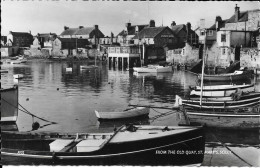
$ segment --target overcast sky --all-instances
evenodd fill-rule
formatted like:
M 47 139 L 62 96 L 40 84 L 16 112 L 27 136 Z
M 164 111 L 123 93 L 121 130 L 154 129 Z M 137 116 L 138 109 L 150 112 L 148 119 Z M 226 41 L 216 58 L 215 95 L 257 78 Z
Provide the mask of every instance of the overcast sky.
M 83 1 L 79 0 L 75 1 L 68 0 L 68 1 L 35 0 L 23 1 L 7 1 L 5 0 L 1 2 L 1 35 L 7 35 L 9 31 L 20 32 L 29 32 L 31 29 L 32 34 L 53 32 L 59 35 L 63 31 L 64 26 L 73 27 L 83 26 L 86 27 L 91 27 L 95 25 L 99 25 L 100 30 L 108 37 L 112 31 L 116 35 L 125 28 L 125 23 L 130 21 L 132 25 L 143 24 L 148 24 L 151 19 L 155 20 L 156 26 L 170 26 L 171 22 L 174 21 L 178 24 L 185 24 L 189 21 L 194 29 L 199 21 L 203 17 L 206 21 L 206 26 L 211 26 L 214 22 L 216 16 L 218 15 L 222 17 L 222 19 L 229 19 L 234 13 L 234 8 L 236 3 L 240 7 L 240 11 L 244 11 L 256 9 L 260 9 L 260 5 L 259 2 L 236 2 L 232 1 L 226 2 L 178 2 L 156 1 L 119 1 L 119 2 L 104 0 L 106 1 Z

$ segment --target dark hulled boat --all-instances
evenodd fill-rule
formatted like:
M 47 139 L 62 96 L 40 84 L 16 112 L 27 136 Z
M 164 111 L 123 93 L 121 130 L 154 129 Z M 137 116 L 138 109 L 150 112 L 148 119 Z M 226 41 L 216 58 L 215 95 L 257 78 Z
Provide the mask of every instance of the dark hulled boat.
M 71 134 L 49 133 L 32 133 L 2 132 L 2 144 L 1 155 L 3 165 L 13 165 L 15 160 L 20 164 L 32 165 L 30 164 L 63 165 L 180 165 L 201 164 L 203 160 L 205 143 L 203 128 L 199 127 L 185 127 L 179 126 L 175 127 L 134 125 L 125 125 L 116 131 L 111 133 L 99 133 L 91 134 L 85 133 Z

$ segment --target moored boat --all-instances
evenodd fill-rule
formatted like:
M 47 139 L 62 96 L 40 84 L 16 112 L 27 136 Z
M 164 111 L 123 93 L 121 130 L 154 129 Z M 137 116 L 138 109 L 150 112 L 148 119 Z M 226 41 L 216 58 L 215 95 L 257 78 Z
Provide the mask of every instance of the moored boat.
M 206 101 L 194 100 L 183 99 L 178 96 L 176 96 L 176 101 L 181 102 L 181 105 L 201 109 L 212 109 L 210 110 L 219 109 L 230 109 L 241 108 L 256 105 L 260 103 L 260 93 L 255 93 L 248 95 L 245 97 L 241 96 L 240 95 L 238 99 L 227 101 Z M 180 99 L 182 100 L 177 100 Z M 243 99 L 240 99 L 241 98 Z
M 16 122 L 16 121 L 18 117 L 18 86 L 16 85 L 13 86 L 15 87 L 3 89 L 0 90 L 1 92 L 1 122 Z
M 30 164 L 54 164 L 61 165 L 65 164 L 76 165 L 178 165 L 201 164 L 204 156 L 205 140 L 202 127 L 174 126 L 167 127 L 163 126 L 133 125 L 125 125 L 113 132 L 109 133 L 84 133 L 70 134 L 50 133 L 27 133 L 3 132 L 2 137 L 1 161 L 6 165 L 11 164 L 18 160 L 21 162 L 26 161 Z
M 202 96 L 212 96 L 216 97 L 221 96 L 219 97 L 227 96 L 231 96 L 231 94 L 235 93 L 238 91 L 240 91 L 246 93 L 254 92 L 255 90 L 254 84 L 245 84 L 243 85 L 221 85 L 203 86 L 202 89 Z M 190 93 L 190 95 L 196 95 L 200 96 L 201 94 L 201 87 L 199 86 L 194 87 L 196 88 L 190 88 L 192 89 Z
M 80 66 L 80 70 L 89 69 L 97 68 L 99 66 L 93 65 L 89 65 L 87 66 Z
M 141 73 L 159 73 L 168 72 L 172 72 L 172 68 L 171 66 L 167 66 L 153 65 L 147 65 L 149 66 L 141 67 L 135 67 L 132 69 L 136 72 Z
M 137 108 L 132 108 L 124 110 L 125 111 L 116 112 L 110 111 L 112 112 L 100 112 L 95 110 L 95 113 L 98 119 L 103 120 L 107 120 L 112 119 L 110 120 L 117 119 L 123 119 L 137 117 L 144 117 L 149 115 L 150 110 L 149 108 L 141 107 L 135 107 Z
M 250 78 L 251 74 L 252 76 L 252 71 L 235 71 L 234 73 L 220 74 L 210 75 L 204 74 L 203 81 L 205 82 L 209 81 L 207 82 L 218 81 L 232 81 L 245 79 Z M 202 76 L 203 75 L 198 75 L 198 79 L 201 80 Z

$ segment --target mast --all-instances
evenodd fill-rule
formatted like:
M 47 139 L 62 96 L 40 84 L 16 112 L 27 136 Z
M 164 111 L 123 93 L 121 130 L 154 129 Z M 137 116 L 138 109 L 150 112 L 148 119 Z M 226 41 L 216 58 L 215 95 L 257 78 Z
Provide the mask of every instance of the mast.
M 202 62 L 203 60 L 202 64 L 202 68 L 201 81 L 201 86 L 200 101 L 200 106 L 202 106 L 202 101 L 203 87 L 204 73 L 205 65 L 206 51 L 206 38 L 207 36 L 206 35 L 207 33 L 205 28 L 205 36 L 204 47 L 203 51 L 204 49 L 204 56 L 202 58 Z

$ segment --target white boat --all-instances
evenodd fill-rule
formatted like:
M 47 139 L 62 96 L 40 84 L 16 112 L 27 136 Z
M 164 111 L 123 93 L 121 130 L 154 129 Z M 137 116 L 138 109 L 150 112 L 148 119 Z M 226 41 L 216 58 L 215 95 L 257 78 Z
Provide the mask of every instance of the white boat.
M 245 84 L 243 85 L 217 85 L 207 86 L 203 86 L 202 95 L 203 96 L 220 97 L 222 97 L 231 96 L 231 95 L 239 90 L 243 92 L 244 93 L 248 93 L 253 92 L 255 91 L 254 84 Z M 190 95 L 196 95 L 200 96 L 201 94 L 201 87 L 199 86 L 197 86 L 191 90 Z
M 68 68 L 66 68 L 66 72 L 72 72 L 72 68 L 70 67 Z
M 90 65 L 88 66 L 80 66 L 80 70 L 89 69 L 97 68 L 99 66 L 94 65 Z
M 117 112 L 119 111 L 113 112 L 100 112 L 95 110 L 95 113 L 98 119 L 104 120 L 115 119 L 123 119 L 136 117 L 147 116 L 149 115 L 150 109 L 145 107 L 135 107 L 137 108 L 133 108 L 127 109 L 123 111 Z
M 141 73 L 153 73 L 172 72 L 172 68 L 171 66 L 167 66 L 153 65 L 147 65 L 149 66 L 141 67 L 135 67 L 132 69 L 136 72 Z
M 24 75 L 22 74 L 15 74 L 13 75 L 14 79 L 20 79 L 24 77 Z

